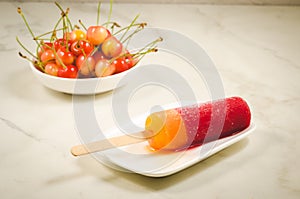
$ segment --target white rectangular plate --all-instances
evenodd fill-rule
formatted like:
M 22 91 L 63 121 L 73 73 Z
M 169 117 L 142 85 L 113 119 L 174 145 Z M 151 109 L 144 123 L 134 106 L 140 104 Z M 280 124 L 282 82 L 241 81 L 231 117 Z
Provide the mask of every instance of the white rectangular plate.
M 104 164 L 109 166 L 115 169 L 131 172 L 137 173 L 143 175 L 153 177 L 162 177 L 170 175 L 180 171 L 189 167 L 205 159 L 239 141 L 247 136 L 253 132 L 255 125 L 251 124 L 248 128 L 239 133 L 235 135 L 214 141 L 195 148 L 184 151 L 178 152 L 155 152 L 151 151 L 147 148 L 148 144 L 146 141 L 140 143 L 112 149 L 106 151 L 95 153 L 94 156 Z M 116 127 L 108 132 L 106 132 L 106 135 L 111 135 L 115 136 L 119 131 Z

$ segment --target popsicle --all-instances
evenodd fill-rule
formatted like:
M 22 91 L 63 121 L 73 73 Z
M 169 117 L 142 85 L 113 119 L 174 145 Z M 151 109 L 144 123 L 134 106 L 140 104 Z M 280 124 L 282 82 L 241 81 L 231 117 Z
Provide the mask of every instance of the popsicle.
M 211 141 L 233 135 L 245 129 L 250 125 L 251 117 L 250 109 L 246 101 L 239 97 L 232 97 L 224 99 L 218 100 L 211 102 L 167 110 L 160 112 L 156 112 L 147 117 L 145 127 L 147 131 L 153 132 L 153 136 L 148 138 L 149 146 L 154 150 L 172 150 L 176 151 L 189 148 L 195 147 Z
M 177 151 L 198 146 L 208 142 L 236 134 L 247 128 L 250 124 L 251 118 L 251 114 L 250 109 L 246 101 L 239 97 L 231 97 L 210 102 L 192 105 L 179 108 L 169 109 L 164 111 L 152 113 L 146 118 L 144 131 L 129 135 L 125 135 L 83 145 L 74 146 L 71 150 L 72 154 L 76 156 L 104 150 L 114 147 L 118 147 L 140 142 L 147 140 L 149 144 L 149 148 L 154 151 L 162 150 Z

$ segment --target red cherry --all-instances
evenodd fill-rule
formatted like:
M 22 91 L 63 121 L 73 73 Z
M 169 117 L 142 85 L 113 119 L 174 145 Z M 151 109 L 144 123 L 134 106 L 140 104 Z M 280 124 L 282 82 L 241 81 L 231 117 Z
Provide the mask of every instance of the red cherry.
M 46 50 L 41 54 L 41 60 L 44 64 L 50 61 L 55 60 L 55 56 L 54 52 L 50 49 Z
M 57 65 L 61 65 L 61 63 L 59 62 L 61 62 L 65 65 L 69 65 L 73 63 L 75 58 L 73 53 L 69 51 L 66 50 L 66 48 L 62 47 L 56 52 L 57 54 L 56 63 Z
M 136 65 L 139 60 L 137 59 L 139 58 L 134 58 L 132 54 L 130 54 L 128 50 L 124 51 L 126 52 L 125 55 L 125 62 L 129 65 L 129 69 L 130 68 Z
M 77 78 L 78 72 L 78 70 L 76 66 L 72 65 L 68 65 L 65 67 L 60 67 L 58 70 L 57 76 L 59 77 L 68 78 Z
M 41 57 L 41 54 L 47 50 L 51 49 L 53 45 L 53 43 L 49 42 L 45 42 L 44 44 L 39 47 L 38 53 L 38 57 Z
M 94 45 L 87 41 L 81 40 L 80 42 L 79 40 L 79 44 L 81 47 L 81 49 L 82 47 L 86 55 L 91 53 L 94 49 Z
M 70 48 L 74 55 L 78 55 L 77 56 L 83 53 L 82 48 L 79 46 L 78 41 L 76 41 L 72 43 Z
M 81 40 L 79 41 L 77 41 L 73 42 L 70 48 L 73 53 L 78 56 L 79 55 L 83 53 L 86 55 L 90 53 L 94 50 L 94 45 L 87 41 Z
M 131 68 L 132 67 L 132 63 L 129 59 L 124 57 L 121 57 L 117 59 L 112 62 L 112 65 L 115 65 L 116 71 L 116 73 L 119 73 L 127 70 Z
M 71 45 L 71 41 L 68 40 L 68 45 L 65 44 L 67 44 L 67 40 L 62 38 L 59 39 L 57 39 L 54 43 L 53 42 L 55 50 L 57 51 L 62 47 L 66 48 L 67 47 L 69 49 Z

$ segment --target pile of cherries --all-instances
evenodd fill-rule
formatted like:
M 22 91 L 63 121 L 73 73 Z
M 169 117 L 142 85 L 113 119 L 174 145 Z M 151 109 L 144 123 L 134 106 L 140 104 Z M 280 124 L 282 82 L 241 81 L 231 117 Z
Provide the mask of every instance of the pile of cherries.
M 30 54 L 32 58 L 29 58 L 21 53 L 18 54 L 27 60 L 32 61 L 37 69 L 47 74 L 54 76 L 66 78 L 81 78 L 104 77 L 115 74 L 120 73 L 129 69 L 136 65 L 145 54 L 157 51 L 155 44 L 163 39 L 161 38 L 151 42 L 141 49 L 134 53 L 130 53 L 126 48 L 132 36 L 143 29 L 146 23 L 135 23 L 137 16 L 128 27 L 121 28 L 118 23 L 108 21 L 101 25 L 97 25 L 86 28 L 80 19 L 79 22 L 83 28 L 82 30 L 78 25 L 72 25 L 68 17 L 69 9 L 63 10 L 59 4 L 55 3 L 61 11 L 61 17 L 56 24 L 53 30 L 38 36 L 34 35 L 23 14 L 21 8 L 18 8 L 18 12 L 23 19 L 28 29 L 37 45 L 36 53 L 29 52 L 17 37 L 18 42 L 25 51 Z M 135 27 L 133 33 L 128 33 L 129 29 Z M 122 33 L 119 40 L 115 35 Z M 114 28 L 120 29 L 113 34 Z M 98 17 L 100 10 L 100 3 L 98 6 Z M 58 26 L 62 24 L 61 28 Z

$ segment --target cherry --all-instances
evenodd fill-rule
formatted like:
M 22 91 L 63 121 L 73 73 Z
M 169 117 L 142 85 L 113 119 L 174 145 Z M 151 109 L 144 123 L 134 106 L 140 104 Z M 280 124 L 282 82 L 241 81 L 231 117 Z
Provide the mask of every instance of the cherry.
M 49 49 L 47 50 L 45 50 L 41 55 L 41 59 L 42 63 L 46 64 L 46 63 L 50 61 L 55 60 L 55 58 L 56 58 L 54 53 L 53 50 Z
M 78 56 L 79 55 L 83 53 L 86 55 L 91 53 L 94 49 L 94 45 L 87 41 L 81 40 L 79 41 L 77 41 L 73 42 L 70 48 L 73 53 Z
M 61 64 L 62 66 L 61 62 L 65 65 L 69 65 L 73 63 L 75 58 L 73 53 L 71 51 L 67 51 L 65 47 L 61 47 L 56 53 L 57 55 L 56 60 L 56 64 L 60 66 Z
M 68 45 L 65 44 L 67 44 L 67 40 L 63 38 L 61 38 L 56 40 L 55 40 L 53 44 L 56 51 L 58 51 L 61 47 L 65 47 L 66 48 L 67 46 L 68 50 L 71 45 L 71 41 L 68 40 Z
M 102 52 L 98 51 L 97 51 L 92 55 L 95 61 L 96 62 L 97 62 L 106 58 L 103 54 Z
M 79 29 L 77 29 L 73 30 L 70 34 L 70 39 L 72 42 L 86 39 L 86 33 L 83 31 Z
M 79 45 L 82 49 L 83 48 L 84 51 L 86 55 L 91 53 L 94 49 L 94 45 L 92 44 L 88 41 L 81 40 L 80 42 L 79 40 Z
M 108 33 L 107 38 L 111 36 L 111 32 L 107 29 L 106 28 L 107 32 L 107 35 Z
M 126 64 L 125 59 L 126 58 L 119 58 L 115 60 L 112 62 L 112 65 L 114 65 L 116 69 L 116 73 L 119 73 L 129 69 L 129 66 Z
M 65 32 L 63 36 L 63 39 L 66 40 L 71 41 L 71 32 Z
M 86 35 L 88 40 L 94 45 L 99 45 L 108 37 L 109 33 L 109 32 L 105 27 L 101 26 L 90 26 L 87 31 L 87 33 Z
M 91 56 L 89 56 L 85 57 L 82 53 L 81 56 L 80 54 L 76 60 L 76 65 L 81 74 L 86 76 L 93 72 L 95 69 L 95 63 L 96 63 L 93 57 Z
M 53 45 L 53 43 L 49 42 L 44 42 L 46 43 L 42 43 L 44 44 L 40 46 L 38 50 L 38 57 L 41 57 L 41 54 L 47 50 L 51 49 Z
M 133 63 L 131 59 L 125 57 L 121 57 L 116 59 L 112 62 L 112 65 L 114 65 L 116 69 L 116 73 L 119 73 L 125 71 L 129 69 L 133 66 Z
M 81 48 L 78 42 L 79 41 L 76 41 L 72 43 L 70 48 L 74 55 L 77 55 L 75 56 L 82 54 L 83 53 L 83 49 Z
M 111 64 L 110 63 L 108 60 L 104 59 L 99 61 L 96 63 L 95 69 L 95 73 L 97 77 L 104 77 L 114 74 L 116 70 L 115 65 Z
M 101 46 L 102 51 L 105 56 L 109 58 L 116 57 L 120 55 L 122 51 L 123 47 L 122 43 L 117 39 L 115 37 L 111 36 L 105 40 Z
M 57 75 L 58 77 L 69 78 L 77 78 L 78 72 L 78 70 L 76 66 L 72 65 L 68 65 L 65 67 L 59 67 Z
M 125 58 L 125 62 L 129 65 L 129 69 L 130 68 L 134 66 L 138 63 L 139 59 L 135 57 L 133 56 L 135 55 L 130 54 L 128 50 L 126 50 Z
M 55 62 L 51 62 L 47 64 L 46 63 L 45 69 L 45 73 L 53 76 L 57 76 L 59 67 Z
M 56 1 L 55 3 L 61 12 L 61 16 L 52 30 L 36 36 L 32 31 L 27 22 L 21 8 L 16 9 L 23 19 L 33 39 L 37 45 L 36 54 L 29 51 L 20 41 L 17 36 L 17 41 L 22 48 L 32 57 L 30 58 L 20 53 L 20 56 L 32 62 L 37 69 L 47 74 L 55 76 L 76 78 L 78 73 L 82 77 L 102 77 L 125 71 L 134 66 L 142 57 L 148 53 L 157 51 L 155 47 L 155 43 L 162 41 L 162 38 L 153 41 L 140 50 L 131 55 L 124 46 L 126 46 L 134 34 L 143 29 L 146 23 L 136 23 L 138 14 L 134 19 L 129 26 L 121 28 L 117 32 L 113 32 L 115 27 L 120 27 L 117 23 L 111 21 L 112 3 L 110 7 L 108 19 L 103 25 L 99 25 L 100 7 L 100 2 L 98 6 L 97 24 L 88 28 L 79 20 L 84 30 L 79 29 L 78 25 L 72 25 L 68 16 L 70 8 L 64 10 Z M 122 36 L 118 39 L 113 36 L 123 32 Z M 132 27 L 137 27 L 132 33 L 127 34 Z M 112 34 L 108 29 L 109 25 Z M 57 36 L 62 35 L 62 37 Z

